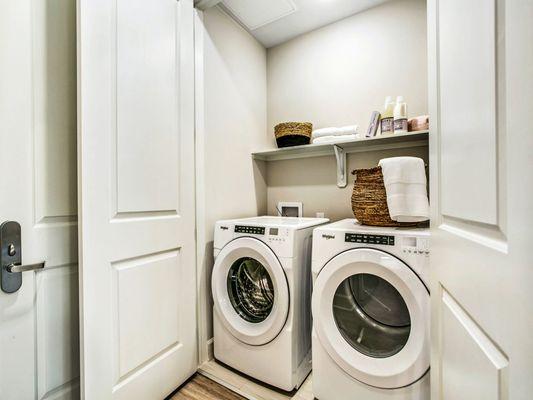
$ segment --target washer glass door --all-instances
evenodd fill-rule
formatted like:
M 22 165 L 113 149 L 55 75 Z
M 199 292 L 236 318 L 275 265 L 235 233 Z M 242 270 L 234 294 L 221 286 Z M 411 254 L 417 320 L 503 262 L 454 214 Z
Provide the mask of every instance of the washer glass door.
M 409 337 L 411 324 L 409 312 L 406 304 L 399 292 L 388 282 L 382 278 L 372 274 L 360 273 L 348 277 L 340 284 L 335 293 L 333 301 L 333 313 L 336 324 L 344 339 L 356 350 L 370 357 L 381 358 L 389 357 L 399 352 L 405 345 Z
M 282 330 L 288 316 L 290 298 L 288 283 L 282 264 L 273 251 L 264 243 L 258 239 L 247 237 L 239 237 L 227 244 L 216 257 L 211 280 L 215 312 L 223 326 L 236 338 L 247 344 L 254 345 L 263 345 L 274 339 Z
M 231 303 L 236 312 L 245 320 L 252 323 L 259 323 L 264 321 L 271 313 L 274 303 L 274 287 L 271 276 L 261 262 L 251 257 L 242 257 L 235 261 L 229 269 L 227 279 L 228 292 Z

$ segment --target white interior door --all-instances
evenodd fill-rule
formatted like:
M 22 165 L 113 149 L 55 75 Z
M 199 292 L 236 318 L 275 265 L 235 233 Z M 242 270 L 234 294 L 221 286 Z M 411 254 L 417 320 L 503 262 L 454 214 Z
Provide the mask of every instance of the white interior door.
M 491 1 L 431 0 L 428 4 L 428 23 L 430 50 L 430 108 L 432 129 L 430 146 L 432 222 L 433 235 L 431 260 L 432 274 L 432 400 L 494 399 L 530 399 L 533 392 L 531 373 L 533 369 L 533 206 L 533 136 L 529 119 L 533 112 L 533 23 L 533 1 Z
M 0 291 L 0 400 L 79 399 L 78 280 L 77 255 L 76 147 L 76 21 L 75 0 L 40 1 L 24 0 L 1 0 L 0 5 L 0 168 L 2 172 L 0 180 L 0 223 L 9 220 L 16 221 L 21 225 L 22 263 L 26 265 L 46 261 L 46 268 L 22 273 L 22 285 L 18 291 L 10 294 Z
M 78 53 L 80 241 L 82 360 L 81 395 L 90 400 L 122 399 L 135 400 L 162 399 L 197 370 L 195 272 L 194 137 L 193 0 L 78 0 Z

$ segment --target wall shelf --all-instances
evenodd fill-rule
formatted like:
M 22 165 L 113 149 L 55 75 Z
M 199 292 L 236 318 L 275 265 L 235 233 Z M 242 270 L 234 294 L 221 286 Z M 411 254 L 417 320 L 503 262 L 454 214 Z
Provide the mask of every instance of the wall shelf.
M 346 187 L 346 154 L 353 153 L 371 151 L 413 147 L 428 146 L 429 131 L 418 131 L 401 134 L 387 134 L 369 138 L 346 141 L 339 140 L 338 142 L 325 144 L 313 144 L 283 148 L 256 152 L 252 153 L 253 160 L 273 161 L 324 156 L 335 156 L 337 163 L 337 185 L 340 187 Z

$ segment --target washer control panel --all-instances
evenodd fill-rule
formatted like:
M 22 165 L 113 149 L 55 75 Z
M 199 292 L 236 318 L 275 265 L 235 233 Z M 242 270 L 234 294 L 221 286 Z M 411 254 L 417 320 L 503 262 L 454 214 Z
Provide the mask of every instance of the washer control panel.
M 242 233 L 260 235 L 264 235 L 265 233 L 265 227 L 248 226 L 240 225 L 236 225 L 234 229 L 235 233 Z
M 395 246 L 395 236 L 383 235 L 347 233 L 345 235 L 345 242 L 356 243 L 373 244 L 386 245 Z

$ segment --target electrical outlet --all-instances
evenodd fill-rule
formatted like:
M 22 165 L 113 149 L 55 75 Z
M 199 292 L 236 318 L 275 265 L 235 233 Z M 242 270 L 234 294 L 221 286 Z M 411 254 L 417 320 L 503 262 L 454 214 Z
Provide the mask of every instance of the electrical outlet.
M 316 218 L 325 218 L 325 213 L 323 212 L 316 212 Z

